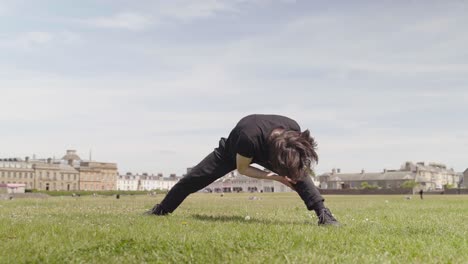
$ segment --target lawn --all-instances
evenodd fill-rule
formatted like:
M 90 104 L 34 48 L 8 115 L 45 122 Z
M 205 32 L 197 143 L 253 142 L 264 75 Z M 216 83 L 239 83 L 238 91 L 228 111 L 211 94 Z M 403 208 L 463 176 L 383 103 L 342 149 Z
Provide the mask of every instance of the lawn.
M 189 197 L 173 215 L 162 217 L 144 216 L 140 214 L 162 199 L 164 195 L 148 196 L 122 196 L 120 200 L 112 196 L 84 197 L 53 197 L 45 199 L 17 199 L 0 201 L 0 263 L 235 263 L 468 263 L 468 196 L 427 195 L 423 201 L 416 196 L 409 200 L 402 196 L 326 196 L 326 203 L 344 226 L 338 228 L 317 226 L 315 214 L 306 210 L 301 200 L 294 193 L 256 194 L 195 194 Z M 252 195 L 259 199 L 249 199 Z

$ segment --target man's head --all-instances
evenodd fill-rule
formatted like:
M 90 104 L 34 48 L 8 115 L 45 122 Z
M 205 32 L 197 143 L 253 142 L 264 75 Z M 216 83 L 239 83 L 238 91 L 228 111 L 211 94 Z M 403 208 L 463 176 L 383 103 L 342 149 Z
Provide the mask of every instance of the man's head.
M 318 156 L 315 150 L 316 150 L 317 144 L 311 136 L 308 129 L 303 132 L 283 130 L 278 133 L 274 133 L 269 137 L 270 161 L 274 171 L 282 176 L 287 176 L 293 180 L 298 180 L 306 175 L 312 164 L 318 162 Z

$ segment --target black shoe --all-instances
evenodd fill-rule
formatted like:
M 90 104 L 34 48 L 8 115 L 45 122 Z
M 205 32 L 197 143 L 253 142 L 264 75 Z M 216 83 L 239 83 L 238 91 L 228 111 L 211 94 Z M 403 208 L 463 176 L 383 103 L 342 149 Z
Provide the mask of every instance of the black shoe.
M 340 226 L 340 223 L 336 220 L 331 212 L 328 208 L 323 208 L 325 209 L 322 209 L 318 218 L 319 218 L 318 225 L 321 226 L 321 225 L 326 226 Z
M 145 212 L 144 211 L 144 215 L 166 215 L 170 213 L 166 211 L 159 205 L 161 204 L 156 204 L 153 208 Z

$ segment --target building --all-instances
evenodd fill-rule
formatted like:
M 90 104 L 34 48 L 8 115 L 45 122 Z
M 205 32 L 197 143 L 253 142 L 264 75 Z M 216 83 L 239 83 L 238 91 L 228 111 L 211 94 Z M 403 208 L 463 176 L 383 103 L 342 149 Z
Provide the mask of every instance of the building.
M 141 174 L 143 175 L 128 173 L 125 175 L 119 175 L 117 181 L 116 185 L 118 190 L 129 191 L 140 191 L 163 190 L 170 190 L 181 178 L 172 173 L 169 177 L 165 177 L 160 173 L 156 175 L 149 175 L 146 173 Z
M 33 189 L 51 191 L 57 191 L 64 190 L 68 191 L 75 190 L 116 190 L 116 180 L 118 175 L 117 168 L 117 164 L 112 163 L 89 161 L 84 161 L 77 155 L 75 150 L 67 150 L 66 154 L 61 160 L 56 160 L 51 158 L 45 159 L 31 159 L 27 157 L 23 160 L 19 158 L 0 159 L 0 184 L 24 184 L 26 189 Z
M 78 169 L 80 176 L 80 190 L 116 190 L 116 182 L 118 175 L 117 166 L 118 165 L 114 163 L 96 162 L 91 161 L 85 162 L 82 161 Z
M 27 157 L 24 161 L 18 158 L 11 158 L 9 159 L 0 159 L 0 184 L 24 184 L 26 189 L 31 189 L 35 188 L 35 172 L 31 163 Z
M 371 186 L 375 186 L 381 188 L 400 188 L 405 181 L 415 180 L 416 174 L 410 171 L 384 170 L 381 172 L 366 172 L 363 170 L 359 173 L 342 173 L 334 170 L 330 173 L 326 173 L 318 176 L 320 182 L 319 185 L 321 189 L 358 189 L 362 187 L 364 183 L 366 183 Z
M 430 163 L 426 164 L 423 162 L 414 163 L 410 162 L 406 162 L 397 170 L 384 170 L 380 172 L 366 172 L 363 170 L 359 173 L 343 173 L 339 170 L 333 169 L 331 173 L 325 173 L 318 176 L 320 184 L 320 188 L 325 189 L 359 189 L 365 184 L 379 188 L 401 188 L 404 182 L 409 181 L 415 181 L 417 189 L 422 189 L 426 191 L 437 190 L 441 190 L 445 188 L 458 187 L 460 176 L 452 169 L 448 169 L 444 164 L 436 163 Z
M 461 180 L 461 183 L 462 187 L 467 188 L 468 188 L 468 168 L 464 171 L 463 176 Z
M 234 171 L 217 180 L 201 191 L 208 192 L 292 192 L 293 190 L 281 183 L 276 181 L 271 180 L 259 179 L 248 177 L 238 173 L 237 171 Z
M 35 160 L 31 161 L 33 168 L 35 172 L 35 187 L 34 189 L 50 191 L 62 191 L 79 190 L 79 173 L 76 169 L 71 166 L 60 161 L 55 161 L 50 158 L 46 160 Z
M 72 167 L 78 172 L 79 176 L 78 189 L 75 190 L 88 190 L 93 191 L 112 190 L 116 190 L 116 182 L 118 174 L 117 167 L 116 163 L 101 162 L 93 161 L 84 161 L 77 155 L 76 150 L 67 150 L 65 155 L 62 157 L 61 162 L 66 164 L 71 167 Z

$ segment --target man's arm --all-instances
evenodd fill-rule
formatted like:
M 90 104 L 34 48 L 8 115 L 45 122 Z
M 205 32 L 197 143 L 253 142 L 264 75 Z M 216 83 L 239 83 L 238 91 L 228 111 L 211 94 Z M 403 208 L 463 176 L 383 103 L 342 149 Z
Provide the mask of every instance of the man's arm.
M 293 189 L 294 189 L 293 184 L 297 184 L 296 183 L 286 176 L 280 176 L 273 172 L 266 172 L 254 167 L 250 165 L 252 161 L 252 158 L 248 158 L 243 156 L 237 153 L 236 158 L 236 164 L 238 172 L 243 175 L 254 178 L 261 179 L 265 179 L 278 181 L 288 186 Z

